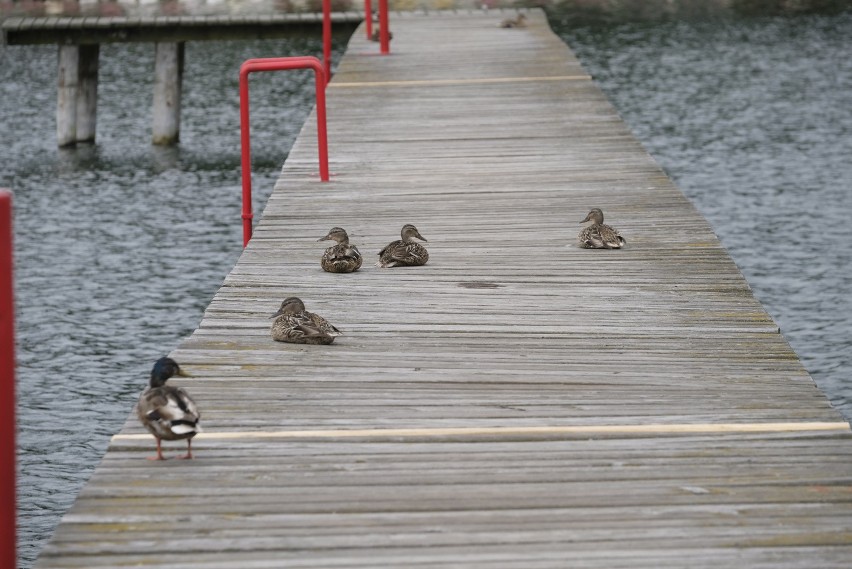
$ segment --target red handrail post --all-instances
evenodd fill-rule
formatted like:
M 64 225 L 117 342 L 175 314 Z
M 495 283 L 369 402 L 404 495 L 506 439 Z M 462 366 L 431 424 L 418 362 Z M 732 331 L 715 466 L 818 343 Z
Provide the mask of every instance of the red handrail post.
M 0 567 L 17 567 L 16 556 L 16 484 L 15 357 L 14 324 L 12 211 L 12 195 L 6 190 L 0 190 L 0 373 L 2 393 L 0 395 Z
M 390 46 L 389 29 L 388 0 L 379 0 L 379 12 L 380 38 L 380 53 L 386 55 L 390 53 L 389 44 Z
M 365 23 L 366 31 L 366 36 L 368 40 L 372 38 L 372 11 L 371 0 L 364 0 Z
M 330 81 L 331 75 L 331 5 L 331 0 L 323 0 L 323 52 L 325 75 L 325 82 Z
M 253 209 L 252 204 L 249 96 L 248 75 L 253 72 L 305 69 L 312 69 L 315 73 L 315 87 L 317 122 L 317 133 L 320 177 L 323 182 L 329 181 L 328 151 L 326 116 L 325 87 L 327 82 L 323 62 L 312 56 L 299 56 L 297 57 L 263 58 L 246 60 L 240 67 L 239 82 L 240 109 L 241 145 L 242 194 L 243 246 L 247 246 L 252 234 Z

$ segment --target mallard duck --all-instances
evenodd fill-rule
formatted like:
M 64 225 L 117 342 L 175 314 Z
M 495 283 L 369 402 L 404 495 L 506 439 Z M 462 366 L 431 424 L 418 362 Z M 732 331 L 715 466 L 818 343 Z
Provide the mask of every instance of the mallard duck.
M 401 239 L 392 242 L 379 252 L 379 260 L 375 265 L 381 267 L 412 266 L 418 266 L 423 265 L 428 261 L 429 256 L 428 252 L 424 246 L 411 240 L 414 238 L 427 242 L 425 238 L 421 236 L 416 227 L 410 224 L 407 224 L 402 227 L 401 234 Z
M 149 457 L 149 460 L 164 460 L 161 447 L 161 440 L 174 440 L 187 439 L 187 454 L 177 458 L 192 459 L 191 440 L 201 429 L 199 424 L 200 414 L 194 402 L 184 389 L 177 387 L 166 385 L 166 381 L 175 375 L 189 377 L 172 358 L 165 357 L 158 360 L 152 369 L 149 387 L 140 396 L 137 407 L 138 418 L 145 427 L 156 439 L 157 456 Z
M 342 334 L 339 330 L 319 315 L 306 311 L 304 303 L 297 297 L 289 297 L 283 301 L 280 308 L 271 318 L 275 318 L 271 330 L 272 338 L 277 341 L 291 343 L 314 344 L 331 344 L 337 336 Z
M 334 227 L 329 231 L 327 235 L 317 241 L 334 240 L 337 244 L 326 249 L 321 259 L 321 266 L 325 271 L 333 273 L 347 273 L 355 271 L 361 267 L 362 261 L 362 257 L 356 246 L 349 243 L 349 238 L 347 232 L 343 229 L 339 227 Z
M 378 28 L 374 29 L 369 39 L 375 42 L 379 42 L 381 39 L 380 34 L 380 30 L 381 29 Z M 393 35 L 391 31 L 388 31 L 388 39 L 389 41 L 393 39 Z
M 525 14 L 518 14 L 517 18 L 508 18 L 503 20 L 500 25 L 501 28 L 522 28 L 526 26 L 526 18 Z
M 581 247 L 585 248 L 608 249 L 615 249 L 620 248 L 626 244 L 626 240 L 620 236 L 619 232 L 610 226 L 603 223 L 604 217 L 601 209 L 594 207 L 580 224 L 592 221 L 592 224 L 585 228 L 579 233 L 578 238 Z

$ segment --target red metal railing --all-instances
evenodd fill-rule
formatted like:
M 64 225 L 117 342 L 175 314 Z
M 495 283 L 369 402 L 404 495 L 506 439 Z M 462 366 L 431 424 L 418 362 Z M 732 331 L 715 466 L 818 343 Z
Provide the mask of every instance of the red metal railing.
M 16 568 L 16 450 L 15 437 L 16 433 L 15 408 L 15 357 L 14 324 L 12 228 L 12 200 L 11 193 L 5 190 L 0 190 L 0 567 Z
M 243 246 L 247 245 L 251 237 L 253 216 L 251 182 L 250 118 L 249 105 L 248 74 L 255 72 L 301 69 L 314 69 L 315 75 L 316 107 L 320 179 L 325 182 L 329 180 L 325 93 L 326 80 L 323 63 L 313 56 L 251 59 L 244 62 L 240 69 L 240 82 L 239 86 L 240 100 L 242 191 Z
M 325 75 L 325 83 L 327 84 L 331 77 L 331 0 L 323 0 L 323 55 Z
M 371 0 L 364 0 L 365 23 L 366 33 L 366 38 L 369 40 L 372 36 L 372 9 Z
M 380 42 L 380 52 L 385 55 L 390 53 L 389 44 L 390 43 L 389 32 L 388 0 L 379 0 L 379 18 L 380 32 L 379 36 Z

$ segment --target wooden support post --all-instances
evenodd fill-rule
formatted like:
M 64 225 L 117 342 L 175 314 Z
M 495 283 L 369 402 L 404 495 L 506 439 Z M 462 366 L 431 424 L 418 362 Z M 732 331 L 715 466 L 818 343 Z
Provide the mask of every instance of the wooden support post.
M 96 130 L 97 101 L 99 55 L 99 44 L 79 46 L 79 71 L 76 118 L 76 141 L 91 143 L 95 142 Z
M 57 106 L 57 142 L 59 146 L 66 146 L 75 144 L 77 139 L 77 128 L 76 124 L 79 76 L 79 45 L 59 45 L 59 52 Z
M 179 142 L 181 88 L 184 60 L 184 42 L 176 43 L 156 43 L 154 92 L 153 107 L 153 144 L 160 145 L 170 145 Z

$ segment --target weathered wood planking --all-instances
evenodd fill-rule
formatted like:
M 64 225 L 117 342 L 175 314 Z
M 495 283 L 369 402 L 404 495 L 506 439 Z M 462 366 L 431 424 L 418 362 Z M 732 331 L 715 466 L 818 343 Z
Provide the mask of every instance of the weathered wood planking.
M 356 33 L 328 91 L 332 182 L 318 182 L 313 116 L 305 124 L 247 249 L 211 303 L 197 331 L 172 354 L 197 377 L 182 380 L 202 406 L 206 432 L 196 440 L 197 461 L 154 464 L 144 460 L 153 444 L 131 417 L 38 562 L 38 567 L 300 568 L 331 567 L 633 568 L 638 567 L 848 567 L 852 552 L 852 435 L 814 384 L 707 224 L 637 142 L 567 48 L 550 31 L 541 12 L 533 11 L 527 29 L 498 29 L 503 13 L 405 15 L 392 19 L 392 56 L 374 57 L 377 47 Z M 269 317 L 287 295 L 296 295 L 346 332 L 331 346 L 294 346 L 270 341 Z M 377 251 L 410 221 L 429 239 L 430 262 L 420 268 L 380 270 L 371 265 Z M 321 272 L 319 238 L 333 225 L 344 226 L 367 258 L 361 271 L 346 276 Z M 586 251 L 575 246 L 578 222 L 596 205 L 629 241 L 622 251 Z

